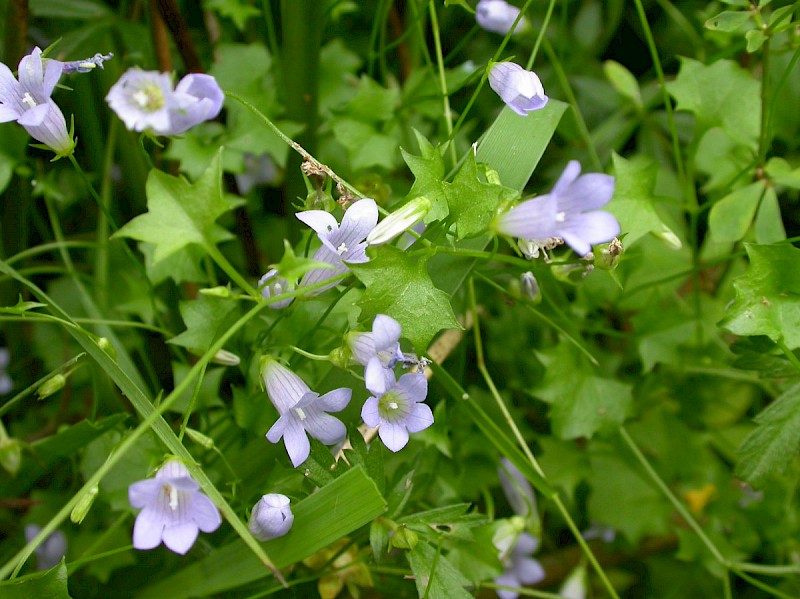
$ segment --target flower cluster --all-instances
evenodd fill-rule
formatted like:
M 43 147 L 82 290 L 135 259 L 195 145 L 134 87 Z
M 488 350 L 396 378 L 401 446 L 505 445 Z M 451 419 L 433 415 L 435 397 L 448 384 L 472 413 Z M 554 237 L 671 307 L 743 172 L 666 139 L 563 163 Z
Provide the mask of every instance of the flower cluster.
M 213 76 L 202 74 L 190 74 L 182 78 L 173 90 L 170 74 L 132 68 L 125 72 L 109 91 L 106 97 L 108 104 L 131 131 L 149 131 L 157 135 L 171 136 L 182 134 L 199 123 L 215 118 L 220 112 L 225 96 Z
M 620 225 L 612 214 L 598 209 L 604 206 L 610 201 L 614 191 L 614 178 L 606 174 L 591 173 L 580 176 L 581 166 L 577 161 L 570 161 L 550 193 L 523 202 L 495 218 L 493 225 L 495 230 L 502 234 L 523 239 L 536 251 L 534 258 L 540 249 L 550 248 L 565 241 L 580 257 L 590 253 L 592 245 L 610 241 L 620 233 Z
M 173 552 L 183 555 L 192 547 L 200 530 L 207 532 L 214 532 L 221 523 L 221 518 L 218 510 L 208 497 L 199 490 L 200 486 L 190 475 L 184 464 L 177 460 L 170 460 L 158 470 L 154 478 L 139 481 L 130 485 L 128 491 L 129 501 L 132 507 L 141 509 L 135 521 L 133 533 L 133 545 L 136 549 L 145 550 L 157 547 L 161 542 Z

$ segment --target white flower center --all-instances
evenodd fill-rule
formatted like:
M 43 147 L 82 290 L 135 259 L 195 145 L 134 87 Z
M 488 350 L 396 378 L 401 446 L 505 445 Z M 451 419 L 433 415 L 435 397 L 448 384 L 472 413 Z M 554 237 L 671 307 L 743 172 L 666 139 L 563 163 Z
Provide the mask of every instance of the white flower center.
M 131 98 L 138 107 L 149 112 L 154 112 L 164 107 L 165 101 L 164 96 L 161 90 L 157 85 L 151 84 L 147 84 L 132 94 Z
M 564 222 L 565 220 L 566 215 L 564 211 L 563 211 L 556 213 L 555 218 L 556 222 Z
M 24 97 L 23 95 L 22 102 L 25 104 L 30 108 L 33 108 L 37 106 L 37 104 L 33 97 L 31 96 L 29 92 L 25 92 Z
M 302 408 L 294 408 L 295 411 L 301 421 L 305 420 L 306 416 Z
M 179 504 L 178 493 L 178 489 L 173 486 L 169 484 L 165 484 L 164 489 L 168 495 L 169 499 L 168 505 L 173 512 L 177 511 Z
M 348 250 L 347 246 L 343 241 L 339 247 L 338 245 L 337 252 L 340 256 L 347 252 Z
M 392 410 L 396 410 L 399 407 L 397 402 L 396 402 L 393 401 L 388 403 L 388 407 Z

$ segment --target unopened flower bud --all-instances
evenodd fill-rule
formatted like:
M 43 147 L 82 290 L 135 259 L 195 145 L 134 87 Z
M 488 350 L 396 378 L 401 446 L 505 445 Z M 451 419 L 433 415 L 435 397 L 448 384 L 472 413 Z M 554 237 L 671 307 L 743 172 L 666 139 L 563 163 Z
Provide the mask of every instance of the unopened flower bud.
M 235 354 L 223 349 L 219 349 L 216 353 L 211 360 L 213 363 L 226 366 L 238 366 L 240 363 L 240 358 Z
M 194 429 L 187 427 L 185 431 L 188 437 L 193 441 L 201 446 L 205 449 L 214 449 L 215 445 L 213 439 L 205 435 Z
M 411 228 L 425 217 L 431 208 L 431 202 L 426 196 L 420 196 L 410 201 L 381 221 L 367 236 L 366 240 L 368 245 L 380 245 L 388 242 Z
M 56 374 L 41 385 L 37 390 L 38 399 L 42 400 L 61 390 L 65 386 L 66 378 L 63 374 Z
M 339 347 L 331 351 L 328 355 L 328 359 L 331 364 L 339 368 L 346 369 L 350 361 L 351 353 L 346 344 L 345 346 Z
M 418 542 L 418 535 L 415 531 L 408 529 L 406 526 L 402 525 L 395 530 L 391 540 L 391 544 L 394 548 L 413 550 Z
M 199 290 L 199 293 L 206 296 L 216 297 L 228 299 L 233 297 L 233 292 L 229 287 L 225 286 L 218 286 L 211 288 L 207 288 Z
M 624 251 L 622 244 L 618 238 L 614 238 L 611 242 L 597 247 L 594 253 L 594 266 L 604 270 L 613 270 L 618 266 L 621 256 Z
M 541 301 L 542 297 L 540 288 L 532 272 L 529 271 L 522 274 L 520 278 L 520 288 L 522 295 L 531 301 L 537 303 Z
M 294 517 L 290 508 L 290 500 L 287 496 L 280 494 L 266 494 L 258 501 L 253 508 L 248 525 L 248 529 L 254 537 L 260 541 L 265 541 L 279 537 L 288 533 L 293 525 Z
M 99 337 L 97 341 L 98 346 L 107 354 L 111 357 L 111 358 L 116 364 L 117 358 L 117 354 L 116 350 L 111 343 L 106 337 Z
M 99 489 L 98 485 L 95 485 L 88 489 L 78 500 L 70 515 L 70 520 L 76 524 L 80 524 L 86 516 L 91 508 L 96 497 L 98 495 Z
M 22 445 L 19 440 L 5 436 L 0 441 L 0 465 L 5 470 L 13 477 L 15 477 L 20 468 L 21 460 L 21 453 Z
M 680 250 L 682 247 L 682 242 L 672 230 L 665 226 L 661 230 L 652 232 L 655 236 L 673 250 Z

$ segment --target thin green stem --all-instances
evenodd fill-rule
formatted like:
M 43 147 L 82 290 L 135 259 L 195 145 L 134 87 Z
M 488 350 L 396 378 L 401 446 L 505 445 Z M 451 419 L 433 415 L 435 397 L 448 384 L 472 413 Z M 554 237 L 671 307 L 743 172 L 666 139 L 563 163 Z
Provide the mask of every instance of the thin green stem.
M 33 394 L 38 389 L 48 381 L 57 375 L 71 372 L 80 361 L 88 354 L 82 352 L 61 365 L 16 395 L 1 406 L 0 407 L 0 417 L 3 416 L 17 404 L 25 398 Z
M 301 349 L 295 346 L 289 346 L 292 351 L 309 359 L 316 361 L 328 361 L 330 360 L 329 356 L 325 355 L 314 354 Z
M 707 535 L 688 510 L 673 493 L 651 465 L 624 427 L 620 427 L 619 432 L 622 438 L 647 474 L 670 502 L 676 510 L 697 535 L 718 563 L 727 569 L 729 569 L 727 561 L 716 546 Z
M 591 134 L 578 104 L 577 100 L 567 76 L 556 53 L 547 39 L 543 38 L 542 44 L 553 69 L 560 86 L 568 102 L 572 108 L 575 118 L 579 133 L 583 139 L 591 162 L 594 169 L 598 171 L 602 171 L 602 163 L 591 138 Z
M 247 293 L 255 298 L 261 298 L 261 294 L 251 285 L 239 273 L 230 263 L 214 244 L 208 243 L 203 246 L 206 252 L 223 271 L 227 274 L 230 279 Z
M 770 112 L 771 106 L 770 97 L 770 84 L 769 80 L 771 60 L 770 59 L 770 39 L 768 36 L 762 46 L 761 93 L 761 118 L 760 120 L 761 128 L 759 139 L 758 162 L 761 167 L 766 160 L 766 156 L 769 148 L 770 140 Z
M 89 249 L 96 248 L 97 244 L 93 242 L 75 241 L 64 241 L 63 243 L 57 242 L 44 243 L 20 252 L 10 257 L 5 261 L 9 264 L 13 264 L 27 258 L 47 253 L 54 250 L 60 251 L 64 248 L 85 248 Z
M 188 407 L 185 412 L 178 435 L 178 441 L 183 442 L 184 435 L 190 418 L 196 406 L 202 386 L 205 376 L 208 363 L 204 363 L 201 369 Z
M 524 597 L 531 597 L 543 599 L 563 599 L 562 595 L 534 589 L 515 587 L 489 582 L 485 582 L 480 585 L 483 588 L 495 590 L 506 590 Z
M 273 12 L 272 11 L 270 0 L 262 0 L 262 14 L 263 12 L 267 33 L 267 40 L 270 51 L 271 52 L 276 63 L 280 64 L 280 50 L 277 38 Z
M 787 565 L 783 566 L 758 564 L 745 562 L 733 562 L 730 564 L 732 569 L 738 572 L 749 572 L 771 576 L 778 577 L 796 575 L 800 575 L 800 565 Z
M 735 570 L 734 571 L 736 575 L 759 589 L 781 599 L 796 599 L 796 596 L 789 595 L 741 571 Z
M 723 595 L 724 599 L 733 599 L 732 592 L 730 576 L 730 572 L 725 572 L 722 579 L 723 583 Z
M 457 157 L 453 135 L 453 122 L 447 87 L 438 21 L 434 0 L 429 0 L 429 10 L 431 22 L 431 28 L 434 40 L 434 45 L 437 63 L 440 89 L 444 110 L 444 114 L 448 137 L 451 141 L 449 148 L 453 165 L 457 164 Z
M 98 303 L 102 310 L 107 306 L 108 293 L 109 235 L 109 224 L 107 216 L 110 207 L 111 175 L 113 167 L 119 119 L 111 119 L 106 143 L 100 197 L 102 205 L 97 218 L 96 237 L 98 245 L 95 256 L 95 266 L 94 273 L 95 277 L 94 288 Z
M 531 70 L 535 62 L 540 47 L 548 28 L 557 0 L 550 0 L 543 22 L 542 27 L 538 34 L 526 66 L 526 70 Z
M 794 368 L 800 371 L 800 361 L 795 355 L 788 347 L 783 340 L 784 339 L 779 339 L 776 343 L 781 350 Z

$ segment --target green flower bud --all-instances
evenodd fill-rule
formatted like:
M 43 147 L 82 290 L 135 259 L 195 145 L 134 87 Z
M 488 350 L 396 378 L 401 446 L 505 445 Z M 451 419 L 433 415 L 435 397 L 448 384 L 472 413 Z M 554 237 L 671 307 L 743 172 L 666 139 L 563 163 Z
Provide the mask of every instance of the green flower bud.
M 211 362 L 222 365 L 227 366 L 238 366 L 240 363 L 240 358 L 236 354 L 220 348 L 212 358 Z
M 97 341 L 98 346 L 107 354 L 111 357 L 111 358 L 116 364 L 117 358 L 117 354 L 116 350 L 108 339 L 104 337 L 100 337 Z
M 396 548 L 401 549 L 407 549 L 409 550 L 414 549 L 418 542 L 418 534 L 402 525 L 396 529 L 392 538 L 391 539 L 391 545 Z
M 665 226 L 661 230 L 653 232 L 655 236 L 673 250 L 680 250 L 682 247 L 682 242 L 672 230 Z
M 0 440 L 0 465 L 14 478 L 20 469 L 22 444 L 19 440 L 6 437 Z
M 193 441 L 205 449 L 214 449 L 215 445 L 213 439 L 191 428 L 186 427 L 185 431 L 188 437 Z
M 78 500 L 70 515 L 70 520 L 76 524 L 81 524 L 91 508 L 99 492 L 98 484 L 94 486 L 88 489 Z
M 611 242 L 596 247 L 594 254 L 594 266 L 604 270 L 614 270 L 618 265 L 624 249 L 619 239 L 615 238 Z
M 56 374 L 41 385 L 37 390 L 37 395 L 39 400 L 42 400 L 61 390 L 65 386 L 66 378 L 63 374 Z
M 216 297 L 228 299 L 233 297 L 234 294 L 230 288 L 226 286 L 217 286 L 217 287 L 201 289 L 199 293 L 206 296 Z

